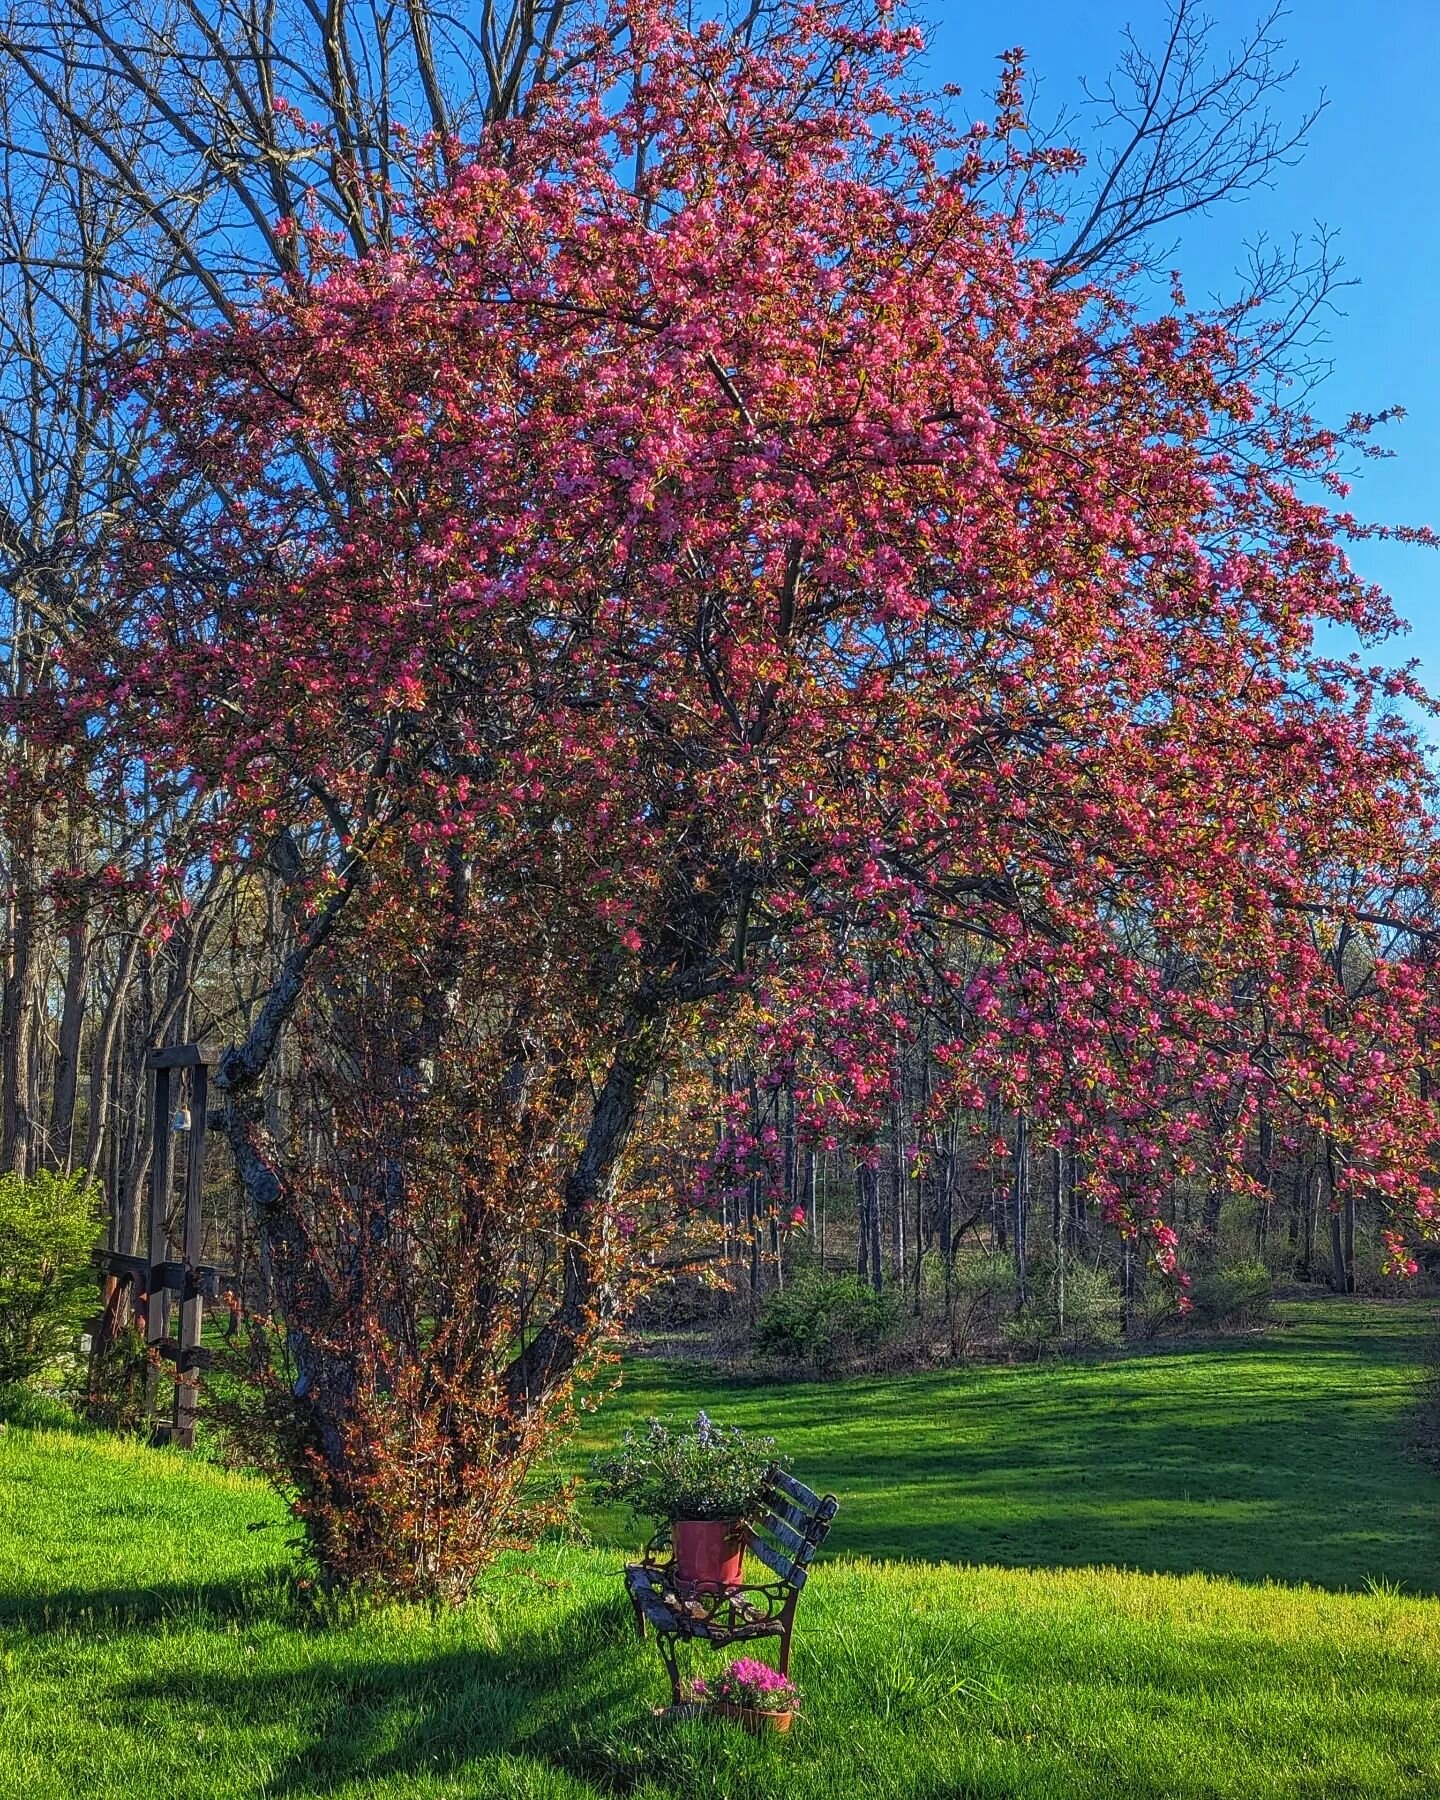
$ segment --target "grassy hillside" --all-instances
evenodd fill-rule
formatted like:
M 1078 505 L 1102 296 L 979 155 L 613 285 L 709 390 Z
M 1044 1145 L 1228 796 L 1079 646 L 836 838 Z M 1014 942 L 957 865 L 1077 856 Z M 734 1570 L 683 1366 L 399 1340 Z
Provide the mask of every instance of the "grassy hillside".
M 1361 1590 L 1370 1577 L 1400 1582 L 1413 1591 L 1440 1595 L 1440 1484 L 1408 1456 L 1406 1420 L 1437 1314 L 1433 1307 L 1338 1300 L 1284 1306 L 1277 1325 L 1263 1334 L 1094 1362 L 946 1369 L 898 1378 L 751 1386 L 715 1381 L 681 1366 L 640 1362 L 627 1370 L 621 1391 L 587 1426 L 581 1450 L 591 1451 L 652 1411 L 691 1415 L 702 1405 L 723 1421 L 774 1433 L 806 1482 L 844 1497 L 834 1547 L 852 1555 L 989 1563 L 1012 1567 L 1114 1565 L 1161 1572 L 1200 1572 Z M 634 1532 L 616 1511 L 597 1519 L 602 1539 L 624 1543 Z
M 1196 1548 L 1304 1567 L 1266 1484 L 1279 1482 L 1279 1444 L 1293 1456 L 1293 1519 L 1330 1585 L 1360 1585 L 1366 1575 L 1423 1586 L 1422 1515 L 1440 1513 L 1440 1487 L 1391 1448 L 1397 1415 L 1411 1390 L 1419 1322 L 1394 1313 L 1378 1338 L 1355 1339 L 1359 1315 L 1338 1307 L 1266 1344 L 1220 1354 L 1214 1402 L 1186 1459 L 1188 1393 L 1206 1389 L 1205 1351 L 1050 1372 L 998 1371 L 932 1388 L 928 1426 L 909 1382 L 710 1396 L 720 1413 L 765 1418 L 796 1444 L 797 1462 L 847 1496 L 847 1528 L 804 1598 L 796 1670 L 813 1697 L 793 1742 L 766 1744 L 704 1721 L 666 1727 L 648 1715 L 664 1695 L 656 1657 L 630 1635 L 610 1549 L 551 1549 L 495 1570 L 470 1608 L 441 1616 L 399 1610 L 328 1630 L 306 1627 L 288 1598 L 285 1512 L 263 1488 L 196 1462 L 99 1437 L 9 1428 L 0 1447 L 0 1796 L 368 1800 L 478 1796 L 523 1800 L 702 1800 L 1146 1797 L 1428 1797 L 1440 1790 L 1440 1601 L 1389 1590 L 1361 1593 L 1099 1569 L 974 1567 L 858 1558 L 876 1544 L 899 1556 L 980 1555 L 988 1508 L 1013 1534 L 988 1560 L 1076 1560 L 1113 1541 L 1128 1562 L 1177 1558 L 1208 1497 L 1240 1487 L 1232 1532 L 1214 1519 Z M 1066 1430 L 1049 1465 L 1022 1425 L 1043 1409 L 1046 1387 Z M 1324 1506 L 1311 1501 L 1310 1464 L 1330 1483 Z M 650 1370 L 625 1405 L 659 1399 Z M 1151 1403 L 1167 1424 L 1150 1439 L 1141 1423 Z M 948 1391 L 969 1408 L 935 1418 Z M 1155 1476 L 1142 1451 L 1170 1459 Z M 1181 1496 L 1208 1469 L 1214 1485 Z

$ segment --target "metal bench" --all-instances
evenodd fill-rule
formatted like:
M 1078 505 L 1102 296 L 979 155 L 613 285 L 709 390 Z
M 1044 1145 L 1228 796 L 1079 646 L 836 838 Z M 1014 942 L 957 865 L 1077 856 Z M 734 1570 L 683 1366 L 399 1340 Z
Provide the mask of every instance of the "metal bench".
M 703 1640 L 718 1649 L 737 1643 L 772 1637 L 780 1639 L 779 1670 L 788 1674 L 795 1610 L 813 1555 L 825 1538 L 839 1506 L 833 1494 L 822 1497 L 778 1468 L 770 1469 L 760 1513 L 742 1528 L 747 1552 L 775 1577 L 771 1582 L 734 1586 L 718 1591 L 697 1590 L 676 1579 L 667 1528 L 649 1544 L 641 1562 L 626 1566 L 625 1581 L 641 1638 L 652 1626 L 677 1706 L 684 1700 L 676 1653 L 680 1640 Z

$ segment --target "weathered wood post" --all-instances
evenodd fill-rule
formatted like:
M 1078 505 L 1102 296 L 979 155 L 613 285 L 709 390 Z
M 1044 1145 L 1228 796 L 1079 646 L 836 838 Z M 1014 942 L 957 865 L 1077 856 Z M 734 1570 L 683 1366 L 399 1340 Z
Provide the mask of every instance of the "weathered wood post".
M 168 1336 L 169 1300 L 165 1266 L 169 1259 L 168 1218 L 173 1186 L 173 1146 L 171 1136 L 170 1067 L 168 1051 L 147 1054 L 145 1066 L 151 1077 L 152 1123 L 153 1137 L 145 1257 L 146 1269 L 139 1298 L 143 1311 L 145 1344 L 153 1354 Z M 159 1374 L 153 1355 L 144 1373 L 144 1416 L 151 1419 L 156 1409 Z
M 182 1243 L 184 1273 L 180 1311 L 179 1347 L 172 1441 L 187 1449 L 193 1446 L 197 1406 L 198 1366 L 203 1319 L 203 1301 L 199 1273 L 203 1228 L 202 1205 L 208 1098 L 208 1065 L 199 1061 L 192 1067 Z
M 147 1345 L 176 1366 L 171 1423 L 157 1428 L 157 1435 L 183 1448 L 193 1447 L 203 1322 L 203 1280 L 200 1264 L 203 1234 L 202 1207 L 209 1069 L 219 1057 L 215 1047 L 201 1043 L 158 1048 L 147 1055 L 146 1066 L 154 1075 L 154 1150 L 152 1156 L 145 1333 Z M 178 1126 L 188 1137 L 178 1263 L 170 1233 L 174 1175 L 174 1136 Z M 187 1122 L 180 1126 L 172 1102 L 177 1096 L 176 1075 L 188 1069 L 190 1077 Z M 179 1295 L 179 1341 L 170 1336 L 170 1291 Z M 154 1411 L 154 1369 L 147 1380 L 147 1411 Z

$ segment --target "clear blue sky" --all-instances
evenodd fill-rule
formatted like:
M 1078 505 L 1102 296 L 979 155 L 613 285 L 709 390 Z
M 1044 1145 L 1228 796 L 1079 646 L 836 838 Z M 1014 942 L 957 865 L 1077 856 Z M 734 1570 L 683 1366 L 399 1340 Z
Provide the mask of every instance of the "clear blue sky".
M 1408 415 L 1384 435 L 1393 459 L 1367 465 L 1350 502 L 1360 518 L 1440 525 L 1440 152 L 1440 0 L 1295 0 L 1281 30 L 1298 74 L 1277 110 L 1298 119 L 1323 90 L 1328 104 L 1297 167 L 1280 170 L 1273 191 L 1254 194 L 1181 231 L 1175 256 L 1192 302 L 1228 287 L 1246 241 L 1263 232 L 1282 239 L 1322 223 L 1335 230 L 1344 276 L 1360 283 L 1343 291 L 1328 331 L 1334 372 L 1318 395 L 1318 410 L 1332 421 L 1400 403 Z M 997 52 L 1019 43 L 1040 86 L 1037 116 L 1079 104 L 1081 76 L 1101 77 L 1114 65 L 1127 22 L 1146 43 L 1157 45 L 1166 22 L 1165 0 L 1011 0 L 1004 8 L 970 0 L 921 0 L 921 8 L 935 23 L 932 78 L 964 86 L 963 111 L 985 117 L 983 97 L 993 86 Z M 1388 646 L 1388 662 L 1417 657 L 1431 693 L 1440 693 L 1440 551 L 1365 543 L 1354 555 L 1358 568 L 1384 585 L 1413 630 Z M 1234 42 L 1255 22 L 1265 0 L 1204 0 L 1222 43 Z

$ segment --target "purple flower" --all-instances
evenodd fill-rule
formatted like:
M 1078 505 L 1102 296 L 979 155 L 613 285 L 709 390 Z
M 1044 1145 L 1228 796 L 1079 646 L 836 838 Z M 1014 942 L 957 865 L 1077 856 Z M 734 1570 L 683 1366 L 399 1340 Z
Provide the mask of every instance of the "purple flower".
M 795 1683 L 768 1664 L 752 1657 L 733 1660 L 717 1682 L 716 1691 L 719 1697 L 735 1704 L 758 1708 L 765 1711 L 781 1711 L 791 1709 L 799 1697 L 799 1688 Z

